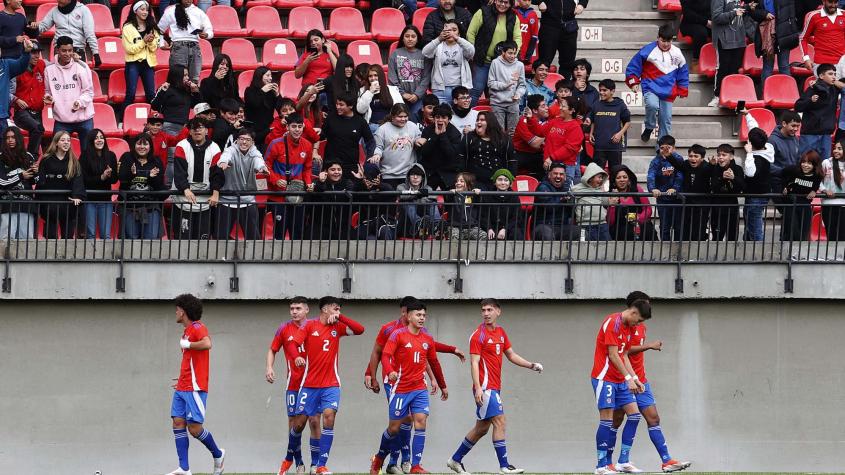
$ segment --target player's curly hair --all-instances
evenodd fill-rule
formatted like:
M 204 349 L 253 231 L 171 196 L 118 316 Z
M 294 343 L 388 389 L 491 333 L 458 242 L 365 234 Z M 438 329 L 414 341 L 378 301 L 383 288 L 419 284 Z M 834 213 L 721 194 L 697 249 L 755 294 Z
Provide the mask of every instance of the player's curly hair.
M 203 308 L 201 300 L 191 294 L 181 294 L 174 299 L 174 305 L 182 309 L 191 321 L 196 321 L 201 320 Z

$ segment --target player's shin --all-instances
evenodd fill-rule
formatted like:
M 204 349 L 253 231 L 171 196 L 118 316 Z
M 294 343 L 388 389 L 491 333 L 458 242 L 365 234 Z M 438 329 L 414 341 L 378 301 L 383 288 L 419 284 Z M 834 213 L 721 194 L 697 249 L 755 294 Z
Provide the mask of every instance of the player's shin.
M 311 465 L 314 466 L 318 465 L 320 454 L 320 438 L 310 438 L 309 442 L 311 458 Z
M 613 453 L 615 449 L 615 445 L 617 440 L 618 428 L 611 426 L 609 435 L 606 459 L 606 465 L 610 465 L 613 464 Z
M 506 442 L 503 438 L 502 440 L 494 440 L 493 443 L 494 449 L 499 462 L 499 467 L 507 467 L 511 465 L 508 461 Z
M 179 429 L 174 428 L 173 431 L 177 454 L 179 461 L 179 465 L 182 470 L 189 470 L 188 454 L 189 444 L 187 429 L 183 428 Z
M 334 436 L 333 428 L 322 428 L 321 435 L 319 445 L 320 449 L 319 458 L 317 465 L 319 467 L 325 467 L 327 463 L 331 449 L 333 441 L 333 434 Z
M 290 461 L 294 461 L 298 452 L 299 452 L 299 456 L 297 461 L 297 465 L 301 465 L 301 440 L 302 432 L 297 432 L 295 428 L 291 428 L 289 432 L 289 436 L 287 452 L 285 458 L 286 460 Z
M 396 447 L 398 440 L 398 435 L 395 434 L 391 435 L 389 431 L 385 430 L 382 435 L 378 453 L 377 452 L 377 456 L 383 459 L 393 452 Z
M 222 451 L 218 447 L 211 433 L 204 429 L 196 438 L 205 445 L 205 446 L 211 453 L 214 458 L 220 458 L 222 455 Z
M 465 437 L 454 454 L 451 459 L 457 462 L 461 462 L 465 455 L 469 453 L 470 450 L 474 447 L 475 443 L 466 438 Z
M 630 451 L 633 444 L 639 422 L 641 420 L 641 416 L 638 412 L 634 414 L 628 414 L 626 420 L 623 430 L 622 437 L 622 443 L 620 451 L 619 460 L 618 460 L 620 464 L 629 462 Z
M 597 468 L 605 467 L 608 464 L 607 459 L 607 450 L 609 446 L 610 434 L 610 430 L 612 427 L 612 420 L 600 420 L 596 435 L 597 457 Z
M 413 434 L 412 449 L 412 466 L 416 466 L 420 465 L 420 464 L 424 449 L 426 436 L 426 432 L 425 429 L 416 429 Z
M 671 459 L 665 439 L 660 426 L 656 425 L 648 428 L 649 436 L 652 442 L 660 456 L 663 463 L 665 463 Z
M 399 433 L 401 448 L 401 460 L 404 462 L 410 462 L 412 457 L 411 456 L 411 448 L 412 426 L 410 423 L 404 423 L 400 425 Z

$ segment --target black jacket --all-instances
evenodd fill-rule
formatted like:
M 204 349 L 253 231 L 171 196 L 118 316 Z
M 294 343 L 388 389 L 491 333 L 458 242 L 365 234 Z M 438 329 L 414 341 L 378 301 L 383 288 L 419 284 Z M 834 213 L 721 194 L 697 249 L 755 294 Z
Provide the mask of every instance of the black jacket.
M 510 162 L 514 160 L 514 155 L 512 143 L 507 137 L 504 142 L 498 144 L 481 138 L 474 131 L 465 135 L 461 142 L 458 158 L 459 166 L 475 175 L 477 184 L 483 189 L 490 189 L 492 184 L 491 176 L 497 169 L 509 168 Z
M 446 198 L 447 205 L 446 205 L 449 217 L 451 227 L 468 228 L 481 227 L 480 212 L 480 207 L 476 205 L 481 201 L 480 196 L 470 191 L 468 192 L 456 193 L 451 197 Z
M 799 99 L 795 104 L 795 110 L 803 113 L 801 124 L 801 135 L 829 135 L 833 133 L 837 126 L 836 112 L 838 101 L 839 92 L 836 88 L 821 81 L 818 81 L 803 92 Z M 811 99 L 813 95 L 819 95 L 818 100 L 813 103 Z
M 279 97 L 271 91 L 265 92 L 259 88 L 249 87 L 246 88 L 244 95 L 245 103 L 244 108 L 245 116 L 245 120 L 253 122 L 253 128 L 257 135 L 256 140 L 256 144 L 262 144 L 269 130 L 274 117 L 275 107 Z
M 552 27 L 560 27 L 562 22 L 576 19 L 574 14 L 576 4 L 573 0 L 532 0 L 532 3 L 538 5 L 545 1 L 548 10 L 542 14 L 541 25 L 546 25 Z M 577 3 L 586 8 L 589 0 L 578 0 Z
M 350 224 L 349 202 L 349 198 L 342 194 L 325 194 L 326 191 L 343 191 L 352 190 L 352 181 L 341 178 L 340 182 L 332 182 L 328 180 L 324 182 L 317 182 L 315 186 L 315 192 L 310 194 L 310 201 L 326 204 L 322 205 L 317 204 L 311 208 L 312 238 L 331 239 L 339 239 L 347 236 Z
M 711 193 L 711 181 L 713 174 L 713 166 L 703 159 L 698 167 L 692 167 L 688 160 L 679 160 L 675 154 L 671 154 L 668 158 L 671 164 L 683 173 L 683 182 L 681 191 L 685 193 L 699 193 L 706 194 Z M 690 197 L 685 199 L 687 203 L 699 204 L 710 202 L 710 197 Z
M 63 190 L 69 192 L 64 194 L 49 194 L 39 195 L 38 198 L 45 201 L 61 201 L 71 197 L 81 199 L 86 199 L 85 186 L 81 171 L 72 178 L 68 178 L 68 158 L 60 160 L 54 155 L 47 155 L 40 160 L 39 165 L 39 169 L 36 186 L 36 190 Z
M 802 172 L 799 166 L 790 166 L 783 169 L 783 181 L 784 189 L 790 195 L 796 195 L 787 201 L 789 202 L 794 198 L 796 203 L 801 203 L 806 204 L 810 202 L 806 197 L 810 192 L 818 191 L 822 178 L 812 173 L 808 176 Z
M 773 0 L 775 11 L 775 34 L 777 41 L 778 51 L 789 51 L 798 46 L 800 32 L 802 31 L 802 24 L 797 17 L 795 0 Z M 749 12 L 752 19 L 759 23 L 765 20 L 768 13 L 761 0 L 755 9 Z M 755 30 L 754 44 L 755 42 L 755 53 L 758 57 L 762 55 L 762 40 L 759 26 Z
M 444 24 L 446 20 L 440 8 L 430 12 L 425 21 L 422 34 L 423 34 L 422 42 L 417 47 L 421 48 L 425 46 L 442 32 Z M 458 24 L 461 37 L 465 38 L 470 23 L 473 15 L 466 9 L 455 5 L 454 10 L 455 17 L 454 19 Z
M 745 187 L 745 178 L 743 169 L 732 160 L 725 169 L 718 165 L 712 166 L 711 185 L 711 191 L 715 194 L 739 194 L 743 192 Z M 712 203 L 717 204 L 738 204 L 737 197 L 712 197 Z M 728 180 L 723 177 L 723 174 L 729 167 L 734 174 L 734 180 Z
M 523 215 L 521 207 L 521 203 L 518 196 L 512 195 L 485 195 L 483 199 L 484 206 L 482 208 L 482 222 L 484 230 L 492 230 L 497 233 L 500 229 L 505 229 L 509 238 L 513 238 L 522 225 L 523 221 Z
M 462 162 L 458 159 L 461 149 L 461 132 L 453 125 L 449 122 L 445 133 L 438 135 L 434 132 L 436 126 L 432 125 L 427 127 L 422 131 L 421 138 L 426 139 L 426 143 L 419 150 L 420 161 L 430 175 L 440 172 L 454 173 L 460 171 Z
M 7 165 L 4 160 L 0 159 L 0 212 L 32 213 L 35 210 L 27 203 L 33 201 L 33 194 L 24 194 L 15 192 L 26 190 L 32 190 L 35 179 L 34 177 L 28 179 L 23 176 L 24 168 Z M 28 152 L 24 152 L 27 157 L 27 164 L 31 164 L 35 163 L 35 159 Z M 23 202 L 12 204 L 8 202 L 11 200 Z M 5 236 L 0 236 L 1 240 Z
M 218 108 L 221 100 L 225 98 L 231 98 L 239 100 L 237 86 L 234 81 L 218 80 L 213 74 L 201 80 L 200 87 L 200 91 L 205 101 L 213 108 Z
M 111 185 L 117 182 L 118 178 L 118 172 L 117 159 L 114 152 L 109 151 L 105 157 L 94 157 L 93 154 L 85 154 L 80 160 L 84 182 L 87 191 L 97 190 L 98 191 L 106 191 L 111 190 Z M 103 194 L 91 195 L 88 200 L 93 201 L 107 202 L 111 200 L 111 195 Z M 102 175 L 107 166 L 111 168 L 112 172 L 109 178 L 103 180 Z
M 498 20 L 498 13 L 493 5 L 486 5 L 480 9 L 482 17 L 482 23 L 476 36 L 474 44 L 475 48 L 474 63 L 481 66 L 485 64 L 488 50 L 490 46 Z M 513 10 L 509 10 L 506 14 L 506 24 L 507 40 L 514 41 L 513 32 L 514 27 L 518 21 Z
M 163 91 L 159 88 L 151 103 L 151 108 L 161 113 L 164 117 L 164 121 L 182 125 L 188 122 L 189 112 L 190 108 L 202 101 L 202 96 L 199 92 L 193 93 L 182 88 L 170 85 L 167 90 Z
M 126 191 L 133 191 L 137 192 L 150 191 L 163 191 L 166 187 L 164 181 L 164 168 L 158 158 L 151 155 L 143 165 L 138 159 L 137 161 L 131 152 L 126 152 L 121 156 L 118 175 L 120 180 L 120 189 Z M 136 206 L 143 207 L 148 207 L 152 205 L 150 202 L 164 201 L 164 196 L 149 195 L 133 193 L 126 198 L 127 202 L 139 201 L 145 203 L 140 203 Z M 157 168 L 158 170 L 157 176 L 152 176 L 151 172 Z M 133 165 L 135 169 L 133 173 Z
M 711 12 L 711 2 L 704 0 L 680 0 L 682 11 L 682 15 L 680 25 L 681 30 L 683 31 L 685 25 L 697 25 L 706 26 L 708 21 L 710 21 L 712 17 Z

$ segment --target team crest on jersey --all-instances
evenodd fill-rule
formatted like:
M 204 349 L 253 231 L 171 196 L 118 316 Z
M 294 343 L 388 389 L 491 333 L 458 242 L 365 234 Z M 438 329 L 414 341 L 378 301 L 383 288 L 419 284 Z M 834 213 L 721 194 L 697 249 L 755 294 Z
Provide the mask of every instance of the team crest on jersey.
M 306 152 L 302 151 L 304 152 L 300 152 L 300 157 L 304 159 L 306 156 Z
M 396 411 L 394 412 L 395 416 L 399 416 L 400 415 L 400 411 Z
M 426 350 L 427 350 L 429 346 L 428 343 L 423 343 L 422 346 L 423 349 Z
M 529 24 L 531 24 L 531 25 L 535 24 L 535 20 L 536 19 L 532 18 L 529 20 Z
M 331 336 L 333 337 L 337 337 L 337 332 L 334 330 L 331 331 Z
M 610 399 L 612 398 L 607 398 L 606 401 L 609 405 L 610 404 L 612 400 Z
M 505 342 L 504 341 L 504 337 L 502 335 L 500 338 L 501 343 Z

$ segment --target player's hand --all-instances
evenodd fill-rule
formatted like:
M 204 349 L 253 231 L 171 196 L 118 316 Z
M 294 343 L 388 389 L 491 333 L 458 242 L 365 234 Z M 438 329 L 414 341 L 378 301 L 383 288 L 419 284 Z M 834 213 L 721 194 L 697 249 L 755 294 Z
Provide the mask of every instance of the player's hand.
M 632 381 L 634 381 L 636 389 L 635 392 L 639 393 L 643 393 L 645 390 L 645 385 L 638 379 L 636 379 Z
M 483 390 L 480 388 L 476 388 L 474 389 L 474 393 L 475 401 L 477 406 L 481 406 L 483 402 L 483 398 L 484 394 Z
M 185 338 L 181 339 L 180 340 L 180 347 L 183 349 L 190 349 L 190 346 L 191 342 L 187 339 L 183 339 Z
M 372 378 L 372 376 L 368 375 L 366 375 L 364 380 L 364 384 L 366 388 L 372 391 L 377 394 L 380 392 L 380 387 L 377 381 Z
M 304 358 L 300 356 L 295 359 L 295 362 L 294 362 L 297 367 L 304 367 L 306 362 Z
M 542 364 L 540 363 L 532 363 L 530 369 L 539 373 L 542 373 L 544 368 Z
M 268 367 L 265 373 L 265 378 L 267 382 L 271 384 L 274 383 L 275 379 L 275 375 L 274 371 L 272 367 Z
M 637 381 L 633 379 L 629 379 L 626 383 L 628 389 L 633 392 L 639 392 L 638 390 Z
M 447 388 L 441 388 L 441 399 L 442 401 L 446 401 L 448 398 L 448 392 Z
M 398 373 L 394 371 L 390 373 L 389 372 L 388 379 L 391 383 L 391 384 L 395 383 L 398 379 Z
M 437 383 L 433 381 L 432 380 L 430 391 L 430 395 L 436 395 L 439 389 L 440 389 Z
M 663 344 L 661 340 L 657 340 L 653 342 L 652 342 L 648 345 L 650 349 L 658 351 L 662 351 L 662 346 Z
M 460 359 L 461 363 L 464 363 L 466 358 L 465 359 L 465 354 L 459 349 L 456 348 L 454 352 L 454 355 L 458 357 Z
M 327 319 L 327 324 L 332 325 L 338 322 L 339 318 L 339 314 L 331 314 Z

